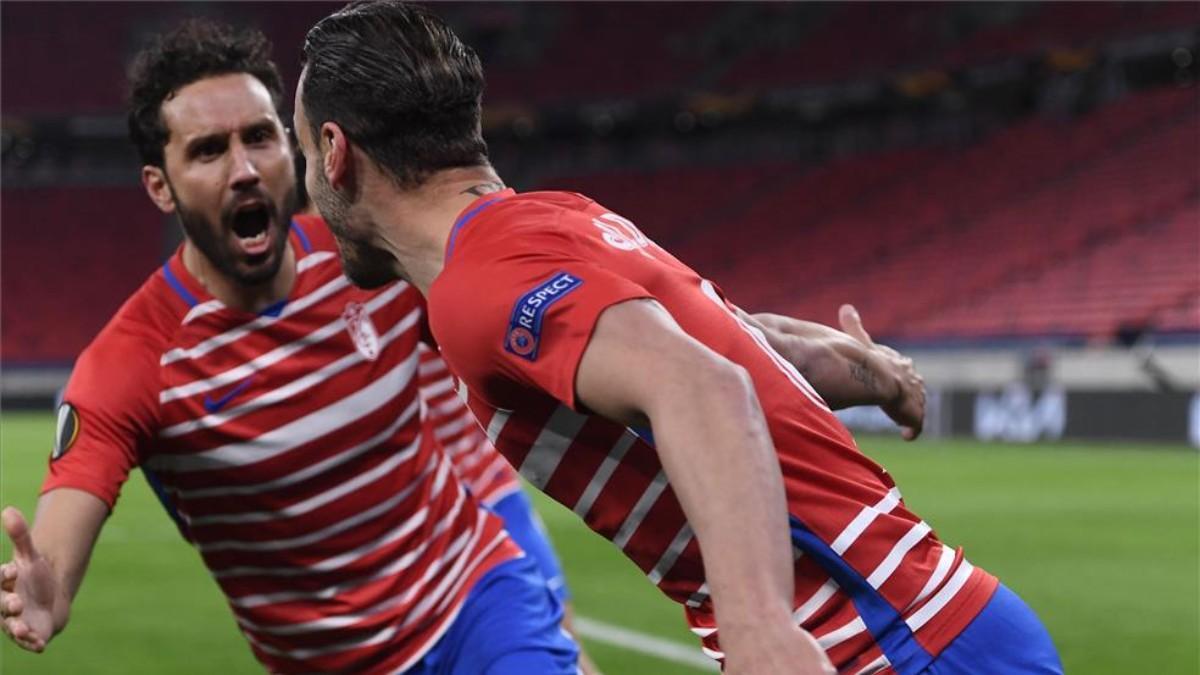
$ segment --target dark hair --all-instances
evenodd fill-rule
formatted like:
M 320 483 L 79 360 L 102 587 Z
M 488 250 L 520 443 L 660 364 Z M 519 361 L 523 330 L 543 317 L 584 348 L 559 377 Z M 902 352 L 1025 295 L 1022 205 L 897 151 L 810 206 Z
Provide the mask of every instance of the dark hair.
M 422 7 L 392 0 L 372 0 L 352 3 L 317 23 L 307 34 L 303 50 L 303 105 L 315 138 L 322 123 L 333 121 L 403 187 L 419 186 L 431 173 L 447 168 L 487 165 L 487 147 L 480 130 L 480 107 L 484 83 L 481 63 L 473 50 L 462 43 L 442 20 Z
M 161 117 L 161 105 L 182 87 L 208 77 L 233 73 L 247 73 L 259 79 L 270 93 L 277 112 L 281 107 L 283 92 L 282 79 L 271 57 L 271 44 L 261 32 L 251 29 L 236 31 L 230 27 L 205 20 L 191 19 L 171 32 L 158 36 L 153 43 L 136 55 L 129 69 L 130 91 L 128 121 L 130 136 L 144 164 L 163 166 L 163 149 L 170 137 Z

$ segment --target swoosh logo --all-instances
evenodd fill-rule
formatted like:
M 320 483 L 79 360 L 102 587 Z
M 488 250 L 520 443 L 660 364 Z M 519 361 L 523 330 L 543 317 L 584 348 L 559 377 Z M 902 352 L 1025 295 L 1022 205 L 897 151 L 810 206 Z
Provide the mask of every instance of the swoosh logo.
M 206 394 L 203 400 L 203 404 L 205 408 L 209 413 L 213 413 L 217 412 L 248 387 L 254 379 L 253 374 L 244 379 L 226 394 L 215 401 Z

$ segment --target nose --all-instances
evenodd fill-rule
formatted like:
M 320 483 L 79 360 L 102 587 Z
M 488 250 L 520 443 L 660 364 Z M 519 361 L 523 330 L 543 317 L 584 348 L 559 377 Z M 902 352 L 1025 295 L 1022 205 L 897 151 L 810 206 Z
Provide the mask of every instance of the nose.
M 230 156 L 232 164 L 230 170 L 230 187 L 235 191 L 241 191 L 256 186 L 261 178 L 259 171 L 246 148 L 241 142 L 234 142 L 230 150 Z

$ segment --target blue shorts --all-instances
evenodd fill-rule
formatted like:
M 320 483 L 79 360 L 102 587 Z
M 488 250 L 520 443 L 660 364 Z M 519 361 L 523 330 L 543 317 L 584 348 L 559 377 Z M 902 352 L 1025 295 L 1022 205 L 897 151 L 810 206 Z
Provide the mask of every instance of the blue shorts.
M 570 596 L 559 561 L 540 520 L 533 508 L 530 499 L 521 489 L 499 500 L 490 509 L 504 520 L 506 529 L 514 540 L 537 564 L 548 585 L 560 602 L 567 602 Z
M 470 592 L 460 612 L 448 630 L 427 654 L 406 672 L 410 675 L 577 675 L 578 647 L 571 637 L 561 629 L 562 607 L 555 595 L 549 591 L 536 566 L 528 556 L 502 563 L 484 575 Z
M 1049 634 L 1036 615 L 1016 594 L 1001 584 L 984 608 L 937 658 L 923 671 L 921 675 L 1062 675 L 1063 667 Z

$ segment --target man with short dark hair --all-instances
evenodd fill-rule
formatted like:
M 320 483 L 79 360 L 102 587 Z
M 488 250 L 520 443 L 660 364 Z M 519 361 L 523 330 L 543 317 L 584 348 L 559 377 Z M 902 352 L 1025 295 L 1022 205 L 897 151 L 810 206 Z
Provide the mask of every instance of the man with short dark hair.
M 390 283 L 371 293 L 353 288 L 342 274 L 333 240 L 320 218 L 296 215 L 294 158 L 279 112 L 283 87 L 262 34 L 193 21 L 162 37 L 136 59 L 131 75 L 130 133 L 142 157 L 142 185 L 161 211 L 178 215 L 187 238 L 179 250 L 131 297 L 79 358 L 59 410 L 59 432 L 32 532 L 17 509 L 5 509 L 2 523 L 14 546 L 14 559 L 0 567 L 0 608 L 4 631 L 24 648 L 40 652 L 64 626 L 98 534 L 132 468 L 139 465 L 220 586 L 258 660 L 271 672 L 575 674 L 577 647 L 561 630 L 562 606 L 536 568 L 504 532 L 502 522 L 464 489 L 441 438 L 468 453 L 483 435 L 448 424 L 466 413 L 457 398 L 442 402 L 430 417 L 420 384 L 440 392 L 436 371 L 422 365 L 423 301 L 406 282 Z
M 995 579 L 936 538 L 929 525 L 906 508 L 886 471 L 862 454 L 829 409 L 837 396 L 823 396 L 768 343 L 786 346 L 786 329 L 742 314 L 717 288 L 645 237 L 631 221 L 580 195 L 554 192 L 521 194 L 506 188 L 488 162 L 479 127 L 483 76 L 478 58 L 431 11 L 392 0 L 355 3 L 318 22 L 307 35 L 296 107 L 296 131 L 308 162 L 306 186 L 337 238 L 347 276 L 364 288 L 409 279 L 428 299 L 433 333 L 468 403 L 496 446 L 527 478 L 624 551 L 667 595 L 686 606 L 690 625 L 730 673 L 981 673 L 1061 673 L 1052 643 L 1033 613 Z

